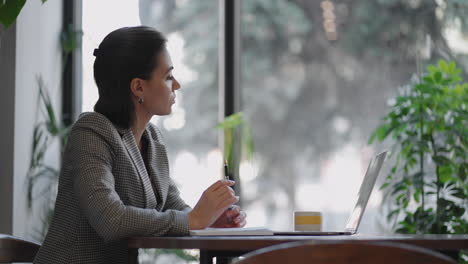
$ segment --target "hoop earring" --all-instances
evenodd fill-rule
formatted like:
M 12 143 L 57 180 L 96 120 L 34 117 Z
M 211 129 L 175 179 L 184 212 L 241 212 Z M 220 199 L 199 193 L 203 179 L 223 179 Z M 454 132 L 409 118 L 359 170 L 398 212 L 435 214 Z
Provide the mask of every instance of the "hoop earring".
M 141 104 L 144 102 L 144 98 L 143 97 L 139 97 L 138 99 L 138 103 Z

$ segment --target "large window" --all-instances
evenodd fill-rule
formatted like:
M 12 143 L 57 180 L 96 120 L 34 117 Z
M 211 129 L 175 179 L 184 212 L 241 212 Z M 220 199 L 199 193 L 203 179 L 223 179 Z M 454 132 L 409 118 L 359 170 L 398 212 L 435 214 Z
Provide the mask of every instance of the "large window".
M 244 0 L 242 10 L 242 80 L 243 108 L 250 120 L 257 148 L 257 159 L 253 166 L 258 173 L 252 177 L 243 179 L 243 195 L 250 222 L 280 229 L 292 229 L 292 214 L 294 210 L 312 210 L 324 212 L 324 229 L 343 229 L 353 205 L 368 163 L 372 156 L 388 146 L 367 145 L 369 137 L 388 110 L 389 99 L 395 96 L 398 89 L 408 83 L 420 67 L 443 58 L 453 60 L 467 68 L 468 40 L 461 37 L 467 23 L 460 19 L 468 9 L 458 1 L 417 1 L 397 0 L 379 1 L 357 0 L 292 1 L 278 0 L 272 1 Z M 374 191 L 360 227 L 362 233 L 380 233 L 390 228 L 383 217 L 381 203 L 383 196 L 378 187 Z M 377 183 L 379 187 L 384 178 L 385 170 Z

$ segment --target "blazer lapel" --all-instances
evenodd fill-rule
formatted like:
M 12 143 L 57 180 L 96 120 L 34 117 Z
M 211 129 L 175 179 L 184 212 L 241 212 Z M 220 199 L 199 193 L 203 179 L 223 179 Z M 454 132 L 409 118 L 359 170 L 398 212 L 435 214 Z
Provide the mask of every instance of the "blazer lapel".
M 148 138 L 148 158 L 150 179 L 152 180 L 155 187 L 155 193 L 157 197 L 160 202 L 157 209 L 162 209 L 163 205 L 164 206 L 168 191 L 170 182 L 167 155 L 165 146 L 152 139 L 149 135 L 150 133 L 145 129 L 145 133 Z
M 136 144 L 135 138 L 134 138 L 133 134 L 129 128 L 123 134 L 122 139 L 128 153 L 133 163 L 136 168 L 140 178 L 144 192 L 145 202 L 145 208 L 155 208 L 157 203 L 152 187 L 143 159 L 139 150 Z

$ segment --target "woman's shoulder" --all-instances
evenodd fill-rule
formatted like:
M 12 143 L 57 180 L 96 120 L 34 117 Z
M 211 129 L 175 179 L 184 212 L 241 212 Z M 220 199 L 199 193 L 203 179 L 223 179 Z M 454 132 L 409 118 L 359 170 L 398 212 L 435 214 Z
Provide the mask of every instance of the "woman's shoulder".
M 95 112 L 83 112 L 79 117 L 72 127 L 72 132 L 78 130 L 86 130 L 107 138 L 108 137 L 114 137 L 120 134 L 121 129 L 117 127 L 105 116 L 99 113 Z
M 107 117 L 100 113 L 96 112 L 84 112 L 80 114 L 76 122 L 77 124 L 86 123 L 94 123 L 111 122 Z
M 73 125 L 67 139 L 67 142 L 64 155 L 67 157 L 68 166 L 75 164 L 80 165 L 79 161 L 93 155 L 101 157 L 109 157 L 114 156 L 116 150 L 120 144 L 121 138 L 117 129 L 110 120 L 101 114 L 93 112 L 85 112 L 80 115 Z

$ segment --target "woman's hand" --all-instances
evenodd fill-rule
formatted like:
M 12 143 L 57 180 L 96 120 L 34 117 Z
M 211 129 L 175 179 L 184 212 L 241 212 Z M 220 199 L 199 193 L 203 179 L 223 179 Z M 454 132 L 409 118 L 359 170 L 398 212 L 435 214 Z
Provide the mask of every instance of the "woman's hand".
M 246 224 L 246 213 L 243 211 L 241 211 L 240 207 L 236 205 L 233 205 L 224 211 L 220 217 L 211 225 L 211 227 L 222 228 L 227 228 L 244 227 Z
M 200 199 L 195 206 L 192 211 L 188 214 L 189 226 L 190 229 L 202 229 L 212 225 L 223 213 L 227 208 L 238 201 L 239 197 L 235 195 L 234 190 L 230 187 L 236 183 L 234 181 L 226 180 L 219 180 L 204 191 Z

